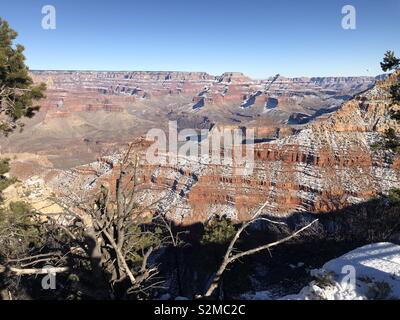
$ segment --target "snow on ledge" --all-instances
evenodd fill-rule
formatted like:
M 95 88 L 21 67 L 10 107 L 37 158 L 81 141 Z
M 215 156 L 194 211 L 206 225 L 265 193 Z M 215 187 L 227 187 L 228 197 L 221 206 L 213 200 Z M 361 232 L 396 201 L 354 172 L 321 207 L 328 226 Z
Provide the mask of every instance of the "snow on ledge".
M 365 299 L 400 299 L 400 246 L 386 242 L 367 245 L 356 249 L 340 257 L 325 263 L 321 270 L 314 270 L 314 273 L 320 280 L 313 281 L 298 294 L 283 297 L 284 300 L 293 299 L 299 300 L 308 299 L 342 300 Z M 353 273 L 356 280 L 352 283 L 350 279 Z
M 367 245 L 356 249 L 338 258 L 328 261 L 321 269 L 313 270 L 311 273 L 316 279 L 303 288 L 298 294 L 290 295 L 274 299 L 287 300 L 354 300 L 377 299 L 400 299 L 400 246 L 386 242 Z M 242 295 L 242 299 L 271 299 L 272 297 L 264 292 L 253 294 L 248 294 Z

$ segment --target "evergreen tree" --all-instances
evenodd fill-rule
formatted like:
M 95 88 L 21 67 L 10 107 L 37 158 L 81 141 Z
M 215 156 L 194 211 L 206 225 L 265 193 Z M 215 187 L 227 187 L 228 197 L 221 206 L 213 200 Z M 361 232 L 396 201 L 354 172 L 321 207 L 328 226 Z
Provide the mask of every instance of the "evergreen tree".
M 8 159 L 0 159 L 0 206 L 2 202 L 2 191 L 12 184 L 15 183 L 16 179 L 14 178 L 10 178 L 6 175 L 9 171 L 10 170 L 9 161 Z
M 381 67 L 384 72 L 395 70 L 399 69 L 400 65 L 400 59 L 398 59 L 393 51 L 387 51 L 385 54 L 383 62 L 381 62 Z
M 390 149 L 397 154 L 400 154 L 400 140 L 394 128 L 389 128 L 385 134 L 385 138 L 384 149 Z M 400 59 L 396 57 L 394 51 L 387 51 L 384 57 L 383 62 L 381 62 L 381 67 L 383 71 L 396 71 L 400 70 Z M 389 88 L 392 99 L 392 103 L 396 104 L 400 103 L 400 76 L 398 73 L 396 82 Z M 393 203 L 398 202 L 400 193 L 400 189 L 392 189 L 389 194 L 389 200 Z M 394 120 L 400 121 L 400 110 L 390 110 L 391 116 Z
M 25 117 L 31 117 L 39 110 L 39 106 L 34 102 L 44 97 L 45 84 L 34 85 L 32 79 L 29 75 L 29 70 L 25 63 L 25 58 L 23 54 L 24 48 L 22 45 L 14 44 L 17 34 L 9 25 L 6 21 L 0 18 L 0 134 L 6 135 L 11 132 L 19 126 L 22 130 L 22 125 L 19 120 Z M 37 240 L 40 240 L 39 231 L 41 225 L 35 225 L 30 216 L 31 209 L 29 205 L 23 202 L 12 202 L 8 208 L 4 208 L 3 197 L 2 193 L 7 187 L 16 182 L 16 178 L 10 178 L 8 173 L 10 169 L 9 159 L 0 159 L 0 264 L 5 257 L 17 256 L 19 253 L 27 251 L 30 245 Z
M 390 149 L 399 155 L 400 151 L 400 140 L 394 128 L 390 128 L 385 132 L 384 141 L 382 147 L 386 149 Z M 381 61 L 381 67 L 383 71 L 395 71 L 399 70 L 400 66 L 400 60 L 395 55 L 393 51 L 386 51 L 384 58 L 382 63 Z M 396 104 L 400 102 L 400 75 L 398 75 L 397 80 L 389 89 L 391 96 L 392 100 L 392 104 Z M 400 120 L 400 111 L 391 109 L 390 112 L 392 118 L 398 121 Z
M 391 96 L 393 100 L 393 102 L 398 103 L 400 103 L 400 80 L 398 76 L 398 82 L 395 84 L 391 86 L 390 91 Z M 398 112 L 393 112 L 392 117 L 398 120 L 400 120 L 400 112 L 396 111 Z
M 29 69 L 25 64 L 24 47 L 19 44 L 14 44 L 17 34 L 9 25 L 6 21 L 0 18 L 0 132 L 6 135 L 18 127 L 22 128 L 22 124 L 19 120 L 24 117 L 31 117 L 39 110 L 39 106 L 34 102 L 44 97 L 45 84 L 34 85 L 32 79 L 29 75 Z
M 17 34 L 9 25 L 6 21 L 0 18 L 0 133 L 7 135 L 15 129 L 18 125 L 23 126 L 17 121 L 23 117 L 32 117 L 39 108 L 39 106 L 35 105 L 35 101 L 44 97 L 45 84 L 35 86 L 29 74 L 29 70 L 25 63 L 25 58 L 23 54 L 24 48 L 22 45 L 14 44 Z M 0 159 L 0 206 L 3 202 L 2 191 L 12 184 L 16 182 L 16 178 L 11 178 L 7 175 L 10 169 L 9 163 L 9 159 Z M 14 210 L 17 210 L 17 217 L 30 211 L 25 206 L 21 206 L 21 203 L 13 203 L 10 209 L 11 213 L 15 213 Z M 0 208 L 0 222 L 4 221 L 6 213 L 4 208 Z
M 400 59 L 396 57 L 394 52 L 392 51 L 386 51 L 384 58 L 382 63 L 381 61 L 381 67 L 384 72 L 391 71 L 396 71 L 400 69 Z M 398 75 L 397 78 L 398 81 L 390 87 L 390 92 L 392 99 L 394 103 L 400 103 L 400 75 Z M 392 116 L 398 120 L 399 120 L 400 116 L 399 112 L 394 112 Z
M 211 219 L 205 226 L 202 242 L 204 244 L 217 244 L 221 245 L 226 244 L 232 239 L 236 231 L 234 226 L 231 220 L 225 216 L 216 216 Z

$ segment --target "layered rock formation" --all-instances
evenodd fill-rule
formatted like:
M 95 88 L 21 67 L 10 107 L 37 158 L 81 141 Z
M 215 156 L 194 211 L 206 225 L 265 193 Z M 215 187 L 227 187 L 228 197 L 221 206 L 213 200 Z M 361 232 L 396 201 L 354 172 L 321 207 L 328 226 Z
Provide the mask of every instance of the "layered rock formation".
M 302 78 L 288 79 L 280 76 L 264 80 L 253 80 L 240 73 L 230 72 L 217 77 L 201 72 L 101 72 L 79 71 L 32 71 L 35 82 L 45 82 L 48 88 L 46 99 L 41 102 L 42 108 L 38 115 L 25 123 L 24 132 L 11 135 L 8 139 L 2 141 L 0 146 L 3 153 L 32 153 L 47 156 L 56 168 L 68 168 L 93 161 L 99 156 L 112 152 L 112 149 L 147 133 L 149 129 L 155 128 L 166 129 L 169 121 L 177 121 L 179 129 L 186 128 L 210 128 L 214 125 L 258 128 L 258 132 L 266 132 L 270 134 L 258 136 L 260 141 L 278 137 L 280 132 L 291 131 L 323 115 L 334 111 L 342 103 L 356 93 L 364 90 L 373 85 L 375 78 L 369 77 L 329 78 Z
M 320 213 L 342 208 L 349 205 L 359 203 L 388 192 L 391 188 L 400 187 L 400 158 L 390 151 L 374 150 L 371 146 L 382 138 L 382 133 L 390 126 L 400 133 L 400 126 L 390 117 L 389 106 L 388 87 L 396 78 L 390 77 L 373 88 L 358 95 L 348 102 L 344 103 L 337 111 L 328 117 L 322 118 L 293 134 L 268 142 L 254 143 L 253 170 L 244 175 L 237 175 L 237 168 L 234 162 L 226 164 L 211 164 L 207 154 L 200 158 L 178 157 L 178 163 L 173 165 L 161 164 L 151 165 L 147 163 L 144 155 L 151 142 L 142 140 L 135 146 L 135 153 L 141 155 L 141 165 L 139 173 L 141 184 L 138 200 L 142 203 L 150 203 L 159 199 L 157 210 L 165 212 L 176 222 L 187 224 L 205 220 L 214 214 L 225 214 L 237 220 L 247 220 L 254 210 L 267 200 L 266 213 L 273 215 L 285 215 L 301 211 Z M 89 165 L 62 172 L 48 179 L 48 183 L 60 195 L 68 191 L 68 187 L 90 194 L 94 192 L 100 185 L 112 182 L 119 170 L 118 163 L 124 153 L 118 152 L 112 156 L 103 158 Z M 400 108 L 397 104 L 394 108 Z

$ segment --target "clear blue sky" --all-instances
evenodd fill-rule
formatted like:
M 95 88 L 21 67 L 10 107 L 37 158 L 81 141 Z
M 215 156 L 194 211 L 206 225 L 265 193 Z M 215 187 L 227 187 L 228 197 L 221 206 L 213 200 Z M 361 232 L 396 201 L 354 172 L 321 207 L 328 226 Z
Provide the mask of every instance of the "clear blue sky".
M 227 71 L 239 71 L 256 78 L 264 78 L 278 73 L 288 76 L 371 75 L 380 74 L 379 62 L 387 48 L 400 52 L 400 0 L 279 0 L 145 0 L 141 1 L 103 0 L 0 0 L 0 17 L 5 18 L 19 33 L 18 41 L 26 46 L 27 62 L 31 69 L 135 70 L 162 70 L 205 71 L 215 75 Z M 47 4 L 55 5 L 57 12 L 57 30 L 42 30 L 41 25 L 42 16 L 41 7 Z M 354 5 L 357 11 L 357 30 L 345 30 L 341 28 L 342 7 L 347 4 Z

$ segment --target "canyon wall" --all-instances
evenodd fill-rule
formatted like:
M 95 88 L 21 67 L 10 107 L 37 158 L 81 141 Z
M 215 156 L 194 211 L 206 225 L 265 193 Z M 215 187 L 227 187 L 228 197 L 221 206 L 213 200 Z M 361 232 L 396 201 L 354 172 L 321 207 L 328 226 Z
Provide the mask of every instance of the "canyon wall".
M 206 157 L 199 158 L 179 157 L 177 164 L 171 165 L 165 164 L 151 165 L 146 162 L 144 155 L 151 142 L 142 138 L 135 148 L 135 154 L 142 155 L 139 175 L 141 183 L 137 196 L 140 203 L 151 203 L 159 199 L 156 210 L 167 213 L 169 217 L 179 223 L 187 224 L 207 220 L 212 214 L 224 214 L 238 221 L 249 219 L 256 208 L 267 201 L 266 213 L 279 216 L 288 215 L 294 212 L 308 212 L 323 213 L 366 201 L 372 198 L 388 192 L 391 188 L 400 187 L 400 158 L 389 150 L 379 150 L 372 148 L 373 144 L 382 139 L 382 133 L 391 126 L 400 134 L 400 126 L 390 117 L 389 110 L 390 100 L 388 94 L 388 86 L 395 81 L 394 76 L 378 83 L 375 87 L 357 95 L 329 116 L 317 119 L 293 134 L 289 133 L 283 137 L 267 142 L 255 143 L 253 169 L 246 175 L 236 175 L 235 161 L 230 164 L 211 164 Z M 61 195 L 69 186 L 89 194 L 94 192 L 102 184 L 110 184 L 117 175 L 119 168 L 118 163 L 124 153 L 118 152 L 89 165 L 62 172 L 47 181 Z
M 41 110 L 34 118 L 26 120 L 23 133 L 15 133 L 0 142 L 1 151 L 8 154 L 29 153 L 48 157 L 55 168 L 64 169 L 94 161 L 98 157 L 111 152 L 130 141 L 145 134 L 152 128 L 167 130 L 169 121 L 177 121 L 179 129 L 187 128 L 210 129 L 216 125 L 256 128 L 259 142 L 286 136 L 318 118 L 330 114 L 353 95 L 372 86 L 376 79 L 372 77 L 316 78 L 286 78 L 279 76 L 263 80 L 253 80 L 239 72 L 227 72 L 220 76 L 213 76 L 203 72 L 143 72 L 59 71 L 31 71 L 35 83 L 43 82 L 47 84 L 46 98 L 40 102 Z

